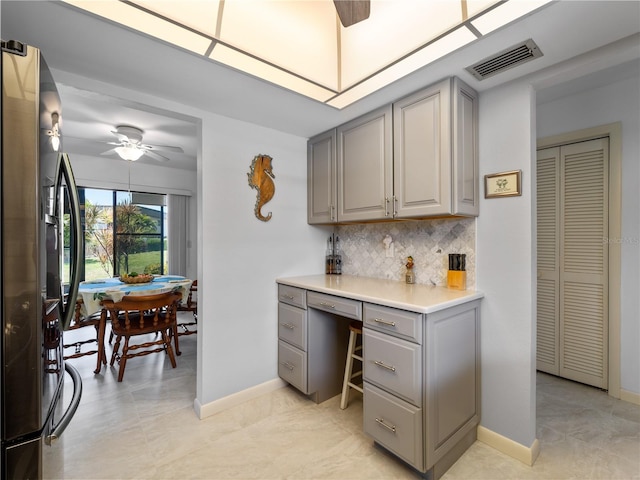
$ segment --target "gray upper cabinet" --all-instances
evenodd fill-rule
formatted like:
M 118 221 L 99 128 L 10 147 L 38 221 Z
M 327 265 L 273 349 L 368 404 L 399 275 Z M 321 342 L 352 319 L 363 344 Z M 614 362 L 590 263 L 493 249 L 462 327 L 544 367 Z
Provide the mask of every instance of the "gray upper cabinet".
M 397 218 L 425 217 L 439 215 L 478 215 L 479 196 L 478 191 L 477 108 L 477 94 L 457 78 L 450 78 L 393 103 L 394 133 L 394 198 Z
M 452 197 L 453 201 L 452 214 L 458 215 L 479 216 L 479 193 L 480 189 L 479 174 L 478 123 L 478 97 L 477 92 L 460 80 L 454 77 L 452 86 L 453 96 L 452 100 L 453 124 L 452 130 L 453 134 L 452 143 Z
M 308 184 L 307 188 L 308 198 L 308 224 L 319 224 L 336 223 L 337 217 L 336 148 L 336 130 L 333 129 L 308 140 Z
M 356 119 L 337 128 L 338 148 L 337 152 L 338 168 L 337 172 L 338 196 L 338 220 L 342 222 L 376 220 L 391 216 L 391 198 L 393 194 L 392 133 L 392 107 L 388 105 Z
M 309 223 L 335 223 L 452 215 L 475 216 L 479 214 L 478 133 L 478 104 L 477 93 L 457 78 L 449 78 L 316 137 L 309 141 Z

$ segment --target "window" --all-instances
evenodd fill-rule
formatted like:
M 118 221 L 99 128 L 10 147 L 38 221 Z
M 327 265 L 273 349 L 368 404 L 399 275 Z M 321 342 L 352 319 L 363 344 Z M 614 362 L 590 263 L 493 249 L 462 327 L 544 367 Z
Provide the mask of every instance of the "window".
M 85 243 L 85 257 L 84 272 L 80 279 L 91 280 L 119 275 L 123 273 L 140 273 L 163 274 L 167 271 L 167 211 L 165 195 L 83 188 L 79 188 Z

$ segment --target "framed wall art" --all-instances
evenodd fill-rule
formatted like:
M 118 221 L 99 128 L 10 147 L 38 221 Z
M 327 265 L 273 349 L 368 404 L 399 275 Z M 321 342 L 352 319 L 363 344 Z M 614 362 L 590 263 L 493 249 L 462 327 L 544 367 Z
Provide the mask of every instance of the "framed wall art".
M 485 175 L 484 177 L 485 183 L 485 198 L 496 198 L 512 196 L 518 196 L 522 195 L 521 178 L 522 173 L 520 169 L 519 170 L 511 171 Z

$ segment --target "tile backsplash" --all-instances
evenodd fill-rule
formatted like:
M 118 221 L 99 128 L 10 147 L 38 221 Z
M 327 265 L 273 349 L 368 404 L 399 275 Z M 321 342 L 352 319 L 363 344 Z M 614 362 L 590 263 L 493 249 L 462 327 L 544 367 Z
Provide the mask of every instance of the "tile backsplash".
M 447 284 L 448 253 L 466 253 L 467 288 L 471 289 L 475 288 L 475 262 L 476 222 L 475 218 L 452 218 L 414 221 L 336 226 L 335 233 L 339 236 L 342 250 L 342 274 L 399 280 L 404 281 L 406 257 L 412 256 L 414 260 L 415 283 L 443 286 Z

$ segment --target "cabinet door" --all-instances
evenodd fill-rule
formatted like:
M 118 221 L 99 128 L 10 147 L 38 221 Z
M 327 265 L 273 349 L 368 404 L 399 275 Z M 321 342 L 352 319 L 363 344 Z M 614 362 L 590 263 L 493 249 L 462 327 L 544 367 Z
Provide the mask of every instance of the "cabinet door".
M 393 104 L 394 132 L 394 193 L 397 204 L 397 217 L 418 217 L 451 213 L 451 168 L 451 120 L 450 116 L 451 104 L 451 79 L 447 79 L 435 85 L 404 98 Z
M 316 136 L 308 141 L 308 184 L 307 188 L 308 194 L 308 224 L 320 224 L 333 223 L 337 221 L 337 213 L 336 209 L 337 201 L 336 154 L 336 130 L 335 129 Z
M 338 218 L 340 222 L 349 221 L 358 221 L 391 218 L 393 213 L 392 196 L 392 110 L 390 105 L 368 114 L 337 128 L 338 152 Z
M 478 102 L 477 93 L 463 82 L 454 77 L 453 83 L 453 179 L 452 183 L 453 191 L 453 214 L 479 216 L 479 196 L 478 129 Z

